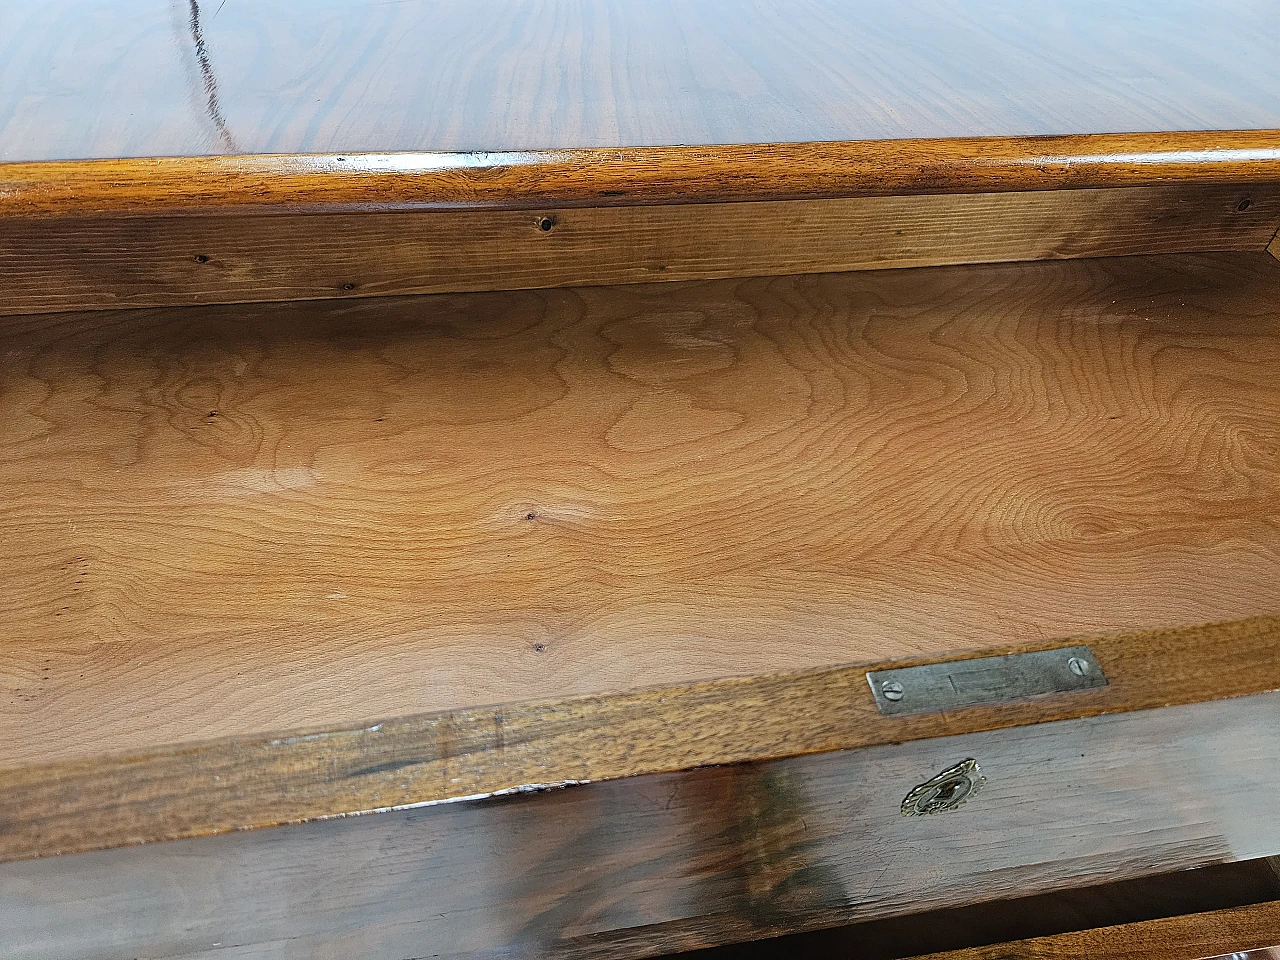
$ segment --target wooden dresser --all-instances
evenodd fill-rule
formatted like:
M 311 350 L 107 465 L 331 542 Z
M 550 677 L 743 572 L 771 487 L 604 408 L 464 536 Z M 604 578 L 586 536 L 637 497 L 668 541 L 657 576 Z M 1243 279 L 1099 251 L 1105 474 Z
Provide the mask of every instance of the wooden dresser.
M 13 0 L 0 17 L 0 957 L 236 960 L 645 957 L 1280 855 L 1280 241 L 1280 12 L 1265 2 L 550 0 Z M 1270 902 L 992 948 L 980 956 L 1193 959 L 1280 944 L 1280 902 Z

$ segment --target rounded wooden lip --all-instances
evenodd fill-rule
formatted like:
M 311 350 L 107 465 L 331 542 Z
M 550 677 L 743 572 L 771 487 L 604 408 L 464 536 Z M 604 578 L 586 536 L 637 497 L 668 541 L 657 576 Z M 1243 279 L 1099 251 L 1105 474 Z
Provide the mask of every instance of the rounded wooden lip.
M 520 209 L 1048 190 L 1160 184 L 1280 181 L 1280 130 L 1027 137 L 686 146 L 459 153 L 382 153 L 165 157 L 0 164 L 0 217 L 92 216 L 169 213 L 316 212 L 367 210 Z

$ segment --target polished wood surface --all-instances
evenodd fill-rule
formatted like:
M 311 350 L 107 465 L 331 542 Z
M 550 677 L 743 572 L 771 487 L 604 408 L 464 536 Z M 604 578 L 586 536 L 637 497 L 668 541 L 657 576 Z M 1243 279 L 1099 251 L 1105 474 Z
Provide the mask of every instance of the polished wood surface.
M 259 212 L 477 208 L 536 209 L 545 207 L 691 203 L 1094 188 L 1186 183 L 1242 184 L 1280 181 L 1280 130 L 1263 130 L 1016 138 L 762 144 L 457 154 L 439 153 L 194 157 L 0 164 L 0 218 L 181 213 L 208 215 Z
M 13 958 L 192 957 L 287 960 L 322 957 L 392 960 L 428 956 L 636 958 L 676 950 L 1255 857 L 1280 850 L 1280 820 L 1265 802 L 1280 789 L 1280 693 L 1181 706 L 810 756 L 569 787 L 559 790 L 0 865 L 0 922 Z M 902 817 L 898 805 L 911 787 L 964 757 L 979 757 L 989 783 L 956 812 L 921 818 Z
M 1280 17 L 1271 5 L 1250 0 L 1025 3 L 1020 0 L 897 0 L 784 0 L 777 2 L 701 0 L 448 0 L 372 3 L 356 0 L 41 0 L 0 6 L 0 161 L 175 155 L 444 150 L 461 152 L 553 148 L 851 140 L 1280 127 L 1280 77 L 1274 69 Z
M 917 960 L 1120 960 L 1203 960 L 1210 957 L 1226 960 L 1251 960 L 1265 960 L 1276 957 L 1269 949 L 1280 936 L 1280 900 L 1221 910 L 1062 934 L 1054 936 L 920 956 Z
M 75 853 L 133 843 L 169 840 L 474 797 L 881 745 L 1095 715 L 1140 711 L 1280 688 L 1280 618 L 1088 638 L 1109 682 L 1106 688 L 936 713 L 885 717 L 875 707 L 864 673 L 873 665 L 774 676 L 729 679 L 682 686 L 389 719 L 359 728 L 277 732 L 266 736 L 145 750 L 122 756 L 95 756 L 68 763 L 0 768 L 0 861 Z M 1013 649 L 1046 648 L 1043 642 Z
M 678 955 L 668 955 L 669 960 L 776 960 L 780 957 L 852 957 L 858 960 L 896 960 L 1015 941 L 1030 940 L 1103 927 L 1116 927 L 1191 914 L 1199 914 L 1280 901 L 1280 878 L 1265 859 L 1254 859 L 1090 884 L 1086 886 L 855 923 L 779 937 L 744 942 Z
M 1262 250 L 1280 226 L 1280 186 L 1184 185 L 985 194 L 566 209 L 218 217 L 197 216 L 0 220 L 0 314 L 170 305 L 354 297 L 787 274 L 962 263 L 1225 250 Z
M 1280 610 L 1280 518 L 1279 262 L 1260 251 L 510 293 L 13 317 L 1 323 L 0 607 L 6 611 L 0 677 L 0 763 L 50 761 L 299 726 L 347 727 L 387 716 L 979 648 L 1045 638 L 1243 618 Z

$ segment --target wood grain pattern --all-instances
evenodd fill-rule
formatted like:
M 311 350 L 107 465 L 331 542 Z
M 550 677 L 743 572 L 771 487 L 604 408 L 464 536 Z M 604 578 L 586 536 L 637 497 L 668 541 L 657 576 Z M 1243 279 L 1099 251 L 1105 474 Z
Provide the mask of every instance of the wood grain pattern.
M 0 768 L 0 861 L 191 837 L 475 797 L 919 740 L 1108 713 L 1148 710 L 1220 697 L 1280 689 L 1280 617 L 1217 625 L 1095 637 L 1089 643 L 1111 682 L 1103 689 L 941 713 L 888 717 L 878 714 L 864 676 L 870 665 L 797 674 L 729 679 L 689 685 L 390 719 L 357 729 L 306 730 L 136 752 L 131 755 Z
M 1100 957 L 1116 960 L 1200 960 L 1250 952 L 1250 960 L 1263 960 L 1280 935 L 1280 902 L 1272 902 L 1063 934 L 1053 936 L 921 956 L 916 960 L 1095 960 Z
M 1011 138 L 788 143 L 471 153 L 400 153 L 178 157 L 0 164 L 0 218 L 25 217 L 323 211 L 484 208 L 527 209 L 994 192 L 1145 186 L 1176 183 L 1247 184 L 1280 182 L 1280 130 L 1262 130 Z
M 0 606 L 7 611 L 0 672 L 0 762 L 69 759 L 117 750 L 306 726 L 346 726 L 402 714 L 971 649 L 1036 639 L 1242 618 L 1279 611 L 1280 405 L 1274 374 L 1280 355 L 1276 260 L 1263 253 L 1137 258 L 425 298 L 14 317 L 1 324 Z
M 1027 8 L 1020 0 L 902 0 L 889 4 L 863 0 L 451 0 L 370 4 L 361 0 L 170 0 L 45 0 L 0 6 L 0 160 L 206 154 L 427 150 L 456 151 L 1010 135 L 1280 127 L 1280 85 L 1273 64 L 1280 19 L 1269 4 L 1244 0 L 1076 2 Z
M 0 928 L 9 933 L 12 958 L 194 957 L 287 960 L 325 956 L 386 960 L 426 956 L 637 958 L 667 951 L 1058 889 L 1255 856 L 1280 849 L 1280 821 L 1258 802 L 1280 788 L 1280 693 L 1014 728 L 872 748 L 578 786 L 553 791 L 0 865 Z M 983 792 L 953 814 L 922 818 L 901 817 L 899 803 L 910 787 L 966 755 L 980 758 L 989 781 Z
M 1280 187 L 1263 183 L 1253 186 L 1171 186 L 997 194 L 543 210 L 539 212 L 485 211 L 219 217 L 119 218 L 0 221 L 0 313 L 430 293 L 767 275 L 961 263 L 1264 248 L 1280 225 Z

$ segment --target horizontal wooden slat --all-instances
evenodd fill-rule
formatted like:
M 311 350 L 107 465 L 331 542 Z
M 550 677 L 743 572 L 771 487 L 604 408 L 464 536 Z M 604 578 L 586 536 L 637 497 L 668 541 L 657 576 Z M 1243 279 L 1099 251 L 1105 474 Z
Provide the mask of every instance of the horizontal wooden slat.
M 511 289 L 806 273 L 947 264 L 1265 248 L 1280 223 L 1280 188 L 1273 184 L 1183 185 L 1020 193 L 574 209 L 271 216 L 0 221 L 0 313 L 8 313 Z
M 57 854 L 531 789 L 893 743 L 1098 714 L 1141 710 L 1280 689 L 1280 616 L 1226 624 L 1095 637 L 1088 641 L 1110 682 L 1108 687 L 940 713 L 881 717 L 867 687 L 864 666 L 789 675 L 741 678 L 615 694 L 393 719 L 357 729 L 316 731 L 237 739 L 64 764 L 36 764 L 0 770 L 0 861 Z M 1043 643 L 988 652 L 1044 648 Z
M 1191 183 L 1255 183 L 1280 181 L 1280 130 L 1241 130 L 1027 137 L 1008 137 L 605 148 L 481 153 L 379 153 L 164 157 L 0 164 L 0 218 L 197 212 L 205 215 L 254 209 L 278 211 L 490 208 L 517 209 L 1017 191 Z
M 1275 901 L 1197 914 L 1186 915 L 1068 933 L 1053 936 L 920 956 L 917 960 L 1118 960 L 1197 960 L 1261 950 L 1280 944 L 1280 903 Z

